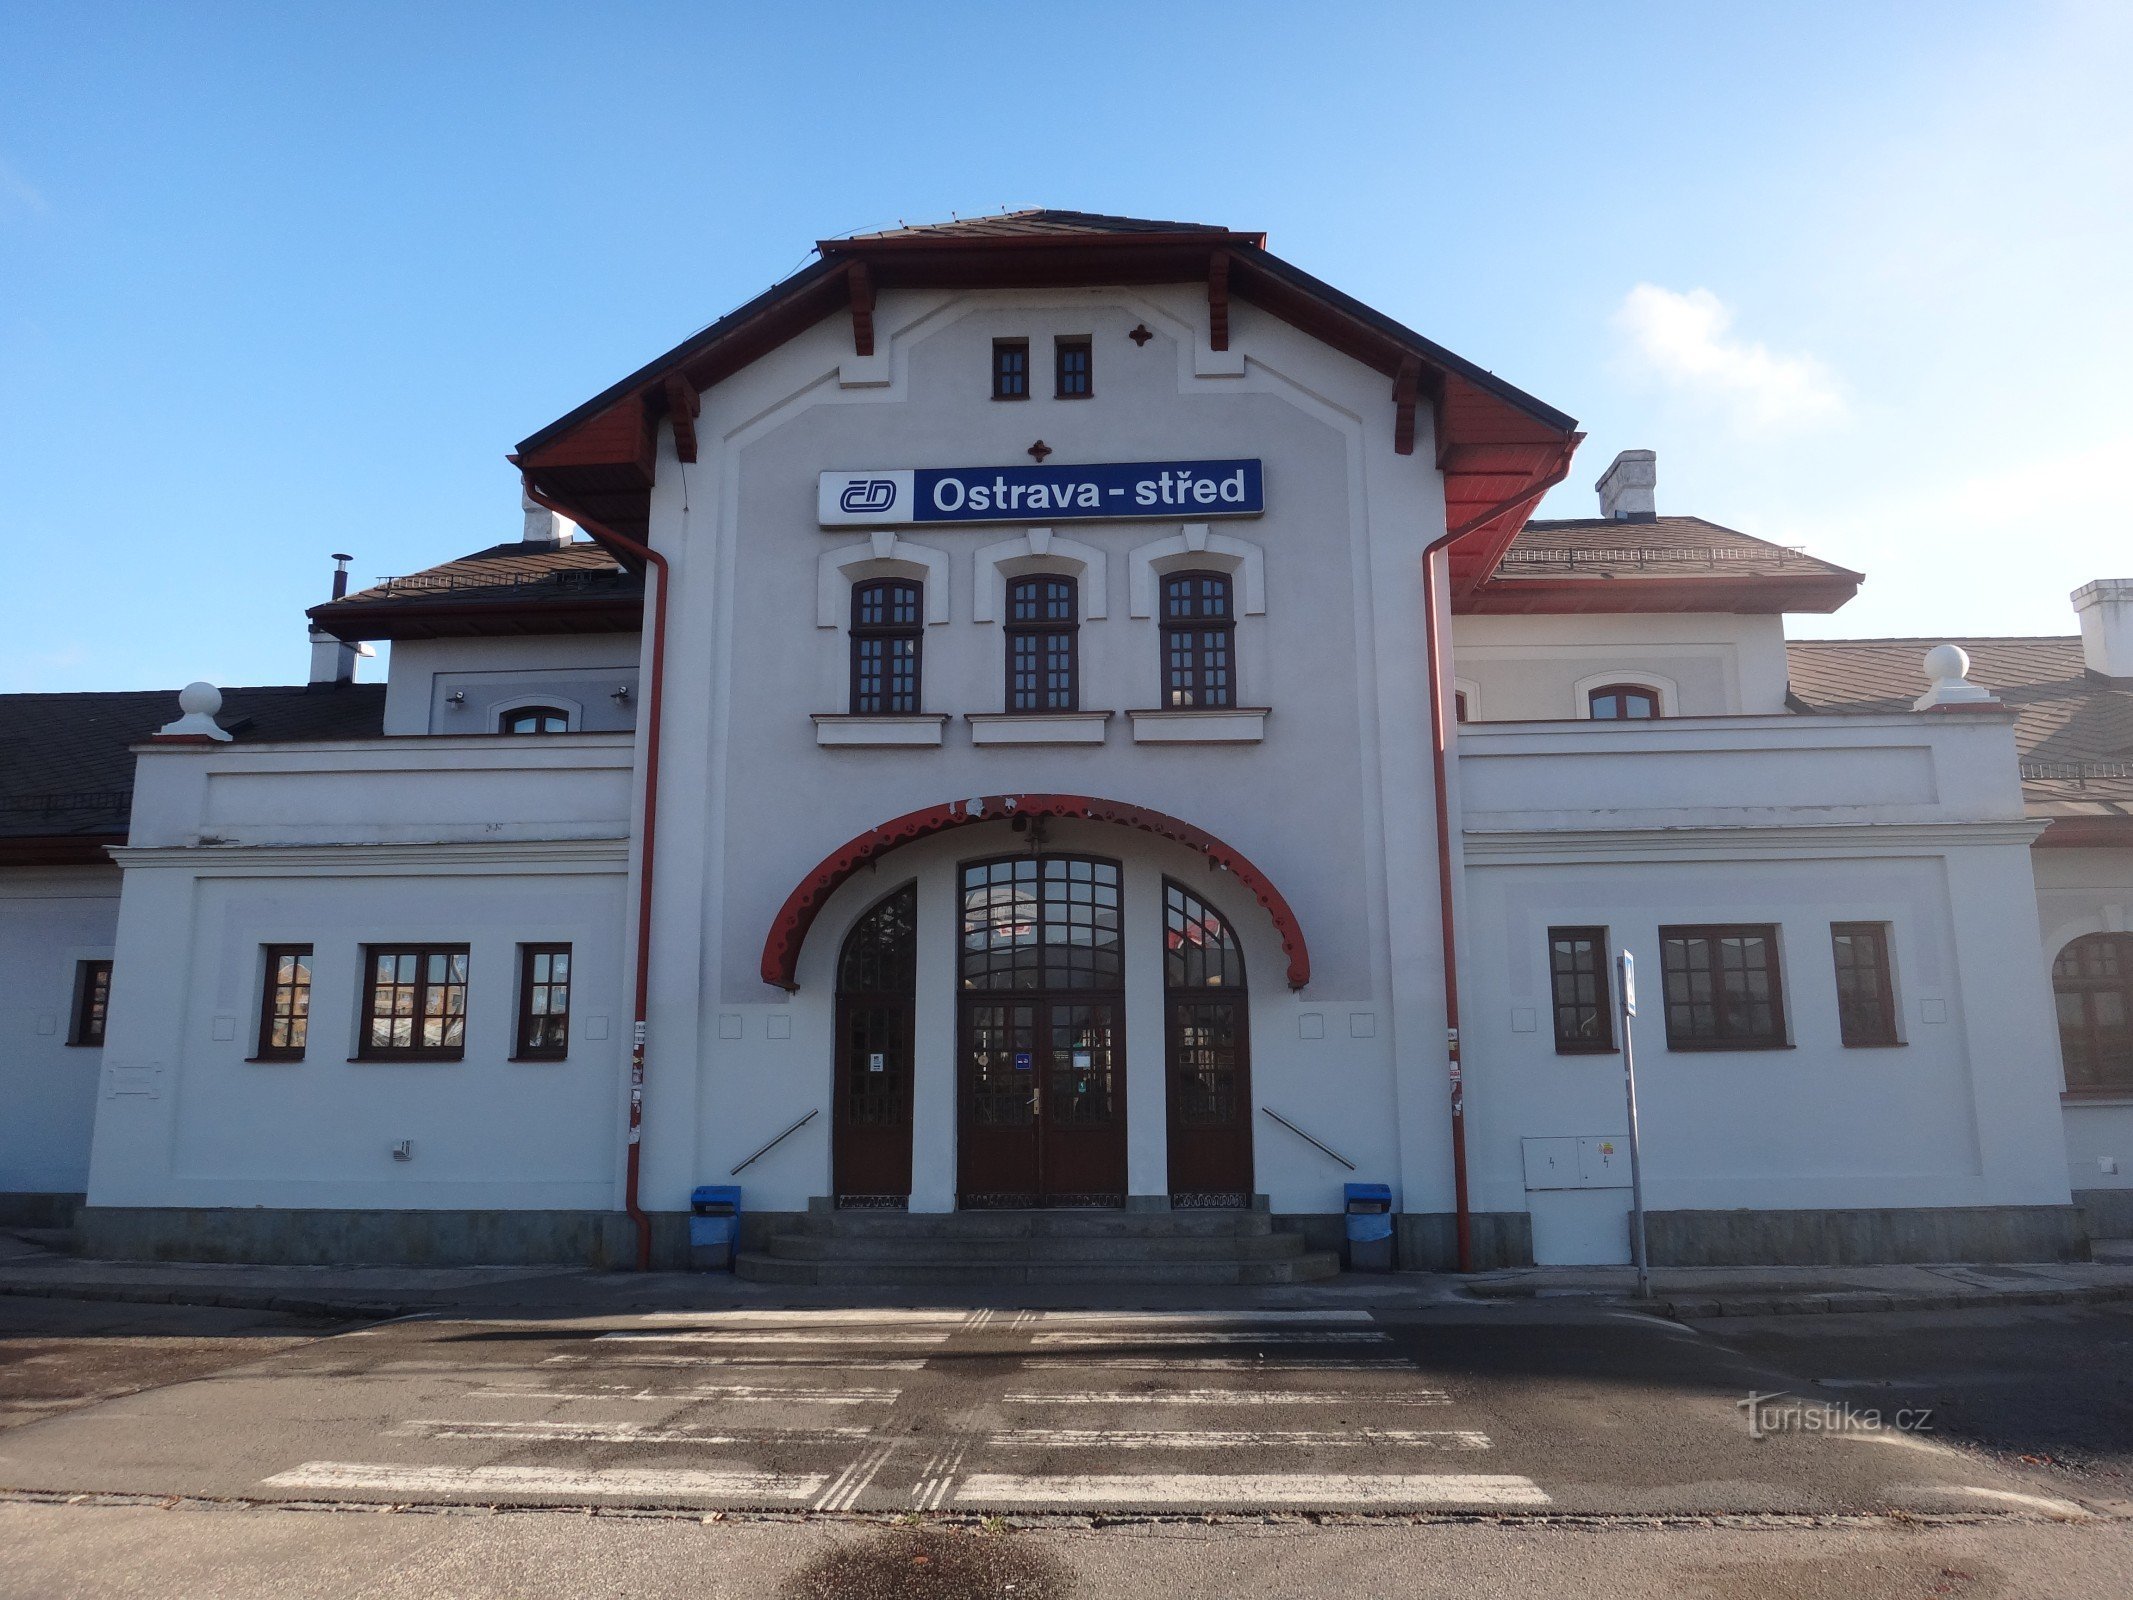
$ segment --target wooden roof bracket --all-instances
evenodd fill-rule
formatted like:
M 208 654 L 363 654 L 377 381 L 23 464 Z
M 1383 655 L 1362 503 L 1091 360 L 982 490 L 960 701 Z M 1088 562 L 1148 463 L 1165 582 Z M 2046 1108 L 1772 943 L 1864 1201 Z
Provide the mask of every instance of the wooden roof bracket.
M 693 385 L 680 374 L 668 376 L 664 384 L 667 414 L 672 424 L 677 458 L 684 463 L 696 463 L 698 456 L 698 445 L 695 421 L 700 409 L 700 395 Z
M 1229 347 L 1229 286 L 1228 281 L 1230 258 L 1228 251 L 1217 250 L 1210 254 L 1208 281 L 1209 325 L 1210 350 L 1227 351 Z
M 875 343 L 873 316 L 875 304 L 875 293 L 867 265 L 862 261 L 854 260 L 847 274 L 852 319 L 855 355 L 862 358 L 874 355 Z
M 1394 442 L 1396 454 L 1413 455 L 1415 445 L 1416 415 L 1420 388 L 1421 368 L 1419 359 L 1411 354 L 1401 359 L 1394 383 L 1393 393 L 1396 409 Z

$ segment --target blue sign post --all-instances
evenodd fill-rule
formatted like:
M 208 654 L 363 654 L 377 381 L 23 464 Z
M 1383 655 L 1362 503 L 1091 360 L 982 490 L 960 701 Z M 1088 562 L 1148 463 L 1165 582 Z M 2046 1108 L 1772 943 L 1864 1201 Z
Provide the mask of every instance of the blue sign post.
M 1011 522 L 1050 523 L 1080 520 L 1168 519 L 1193 521 L 1264 514 L 1263 464 L 1257 458 L 1152 462 L 822 472 L 818 486 L 818 521 L 825 527 Z

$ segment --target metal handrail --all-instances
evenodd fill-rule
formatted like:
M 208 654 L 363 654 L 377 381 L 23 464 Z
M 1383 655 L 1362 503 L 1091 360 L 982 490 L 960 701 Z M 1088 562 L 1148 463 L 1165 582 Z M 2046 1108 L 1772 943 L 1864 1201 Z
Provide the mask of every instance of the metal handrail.
M 744 1160 L 730 1171 L 729 1176 L 736 1176 L 788 1137 L 813 1120 L 820 1114 L 820 1108 L 814 1108 Z
M 1712 568 L 1729 563 L 1764 561 L 1781 568 L 1805 555 L 1804 547 L 1769 545 L 1733 547 L 1691 546 L 1660 546 L 1560 545 L 1507 551 L 1501 566 L 1556 566 L 1574 570 L 1582 563 L 1606 567 L 1699 564 Z
M 2035 760 L 2022 762 L 2019 767 L 2022 778 L 2029 781 L 2069 781 L 2082 784 L 2091 779 L 2103 780 L 2133 778 L 2133 761 L 2116 760 L 2062 761 Z
M 1325 1154 L 1351 1172 L 1358 1170 L 1356 1165 L 1325 1144 L 1267 1106 L 1261 1106 L 1262 1112 Z

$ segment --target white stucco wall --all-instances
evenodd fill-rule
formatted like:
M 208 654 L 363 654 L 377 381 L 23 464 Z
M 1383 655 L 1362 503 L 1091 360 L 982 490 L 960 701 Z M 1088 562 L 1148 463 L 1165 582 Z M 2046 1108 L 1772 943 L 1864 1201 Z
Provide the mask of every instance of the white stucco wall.
M 1781 617 L 1722 614 L 1633 614 L 1629 615 L 1463 615 L 1454 619 L 1454 665 L 1469 695 L 1469 718 L 1476 721 L 1543 720 L 1589 717 L 1587 690 L 1605 682 L 1645 683 L 1660 689 L 1663 714 L 1671 717 L 1782 713 L 1788 680 Z
M 704 396 L 698 462 L 684 470 L 663 438 L 651 536 L 673 563 L 672 617 L 645 1153 L 647 1203 L 670 1208 L 732 1164 L 702 1131 L 729 1119 L 766 1138 L 801 1097 L 783 1080 L 772 1091 L 712 1094 L 735 1052 L 717 1017 L 781 1001 L 756 975 L 764 940 L 781 902 L 820 859 L 853 837 L 903 812 L 979 794 L 1079 792 L 1167 811 L 1240 847 L 1289 897 L 1313 949 L 1311 1004 L 1371 1011 L 1382 1056 L 1435 1089 L 1444 1073 L 1442 999 L 1433 981 L 1436 921 L 1412 910 L 1433 902 L 1422 682 L 1420 548 L 1444 515 L 1430 441 L 1395 456 L 1388 383 L 1250 307 L 1234 307 L 1229 355 L 1206 357 L 1204 295 L 1178 290 L 883 295 L 875 313 L 883 355 L 855 363 L 848 318 L 834 317 Z M 905 528 L 898 537 L 946 557 L 947 615 L 926 628 L 924 708 L 953 718 L 937 748 L 824 748 L 811 717 L 846 709 L 847 638 L 820 624 L 821 554 L 867 540 L 815 525 L 816 473 L 830 467 L 1017 463 L 1040 435 L 1060 462 L 1259 457 L 1265 461 L 1268 514 L 1215 528 L 1261 549 L 1266 611 L 1239 620 L 1241 700 L 1270 707 L 1263 744 L 1140 745 L 1117 714 L 1099 746 L 974 746 L 962 715 L 1002 708 L 1001 628 L 977 619 L 977 551 L 1016 538 L 1020 525 Z M 1183 536 L 1183 515 L 1132 523 L 1079 523 L 1058 533 L 1104 554 L 1104 615 L 1085 618 L 1080 635 L 1084 707 L 1122 713 L 1158 704 L 1157 623 L 1129 603 L 1135 551 Z M 1055 333 L 1091 333 L 1097 354 L 1094 401 L 989 400 L 992 339 L 1024 336 L 1041 356 Z M 1442 1211 L 1451 1201 L 1443 1116 L 1399 1119 L 1396 1091 L 1380 1085 L 1366 1114 L 1401 1137 L 1372 1175 L 1403 1183 L 1410 1208 Z M 794 1040 L 825 1037 L 828 998 L 818 986 L 792 999 Z M 817 1049 L 796 1081 L 827 1084 L 828 1054 Z M 1278 1174 L 1289 1206 L 1325 1201 Z M 1124 337 L 1138 323 L 1157 335 L 1142 348 Z
M 635 727 L 641 640 L 636 633 L 399 641 L 391 650 L 383 724 L 387 735 L 496 734 L 502 710 L 532 703 L 557 705 L 571 713 L 573 731 L 621 731 Z M 613 691 L 626 687 L 631 694 L 618 702 Z M 455 705 L 449 697 L 456 692 L 465 698 Z
M 2043 960 L 2048 979 L 2050 965 L 2071 940 L 2092 933 L 2133 931 L 2133 850 L 2046 847 L 2034 852 Z M 2063 1110 L 2069 1178 L 2074 1189 L 2119 1189 L 2133 1187 L 2133 1093 L 2122 1098 L 2066 1100 Z
M 0 869 L 0 1108 L 0 1193 L 81 1193 L 87 1188 L 91 1135 L 102 1050 L 67 1044 L 78 962 L 112 957 L 119 909 L 120 873 L 113 865 L 15 868 Z

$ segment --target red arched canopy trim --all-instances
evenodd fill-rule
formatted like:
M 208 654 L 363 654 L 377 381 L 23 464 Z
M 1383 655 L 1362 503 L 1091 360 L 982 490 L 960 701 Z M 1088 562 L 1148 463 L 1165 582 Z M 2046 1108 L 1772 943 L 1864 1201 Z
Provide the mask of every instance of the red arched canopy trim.
M 1310 959 L 1304 936 L 1291 908 L 1269 879 L 1244 855 L 1211 834 L 1162 812 L 1079 795 L 1021 794 L 956 801 L 908 813 L 856 837 L 825 858 L 789 895 L 772 925 L 762 955 L 761 974 L 765 981 L 790 991 L 797 988 L 796 966 L 808 929 L 832 893 L 861 868 L 898 847 L 959 826 L 1022 817 L 1064 817 L 1136 828 L 1186 845 L 1235 877 L 1267 911 L 1283 944 L 1290 987 L 1301 988 L 1310 980 Z

